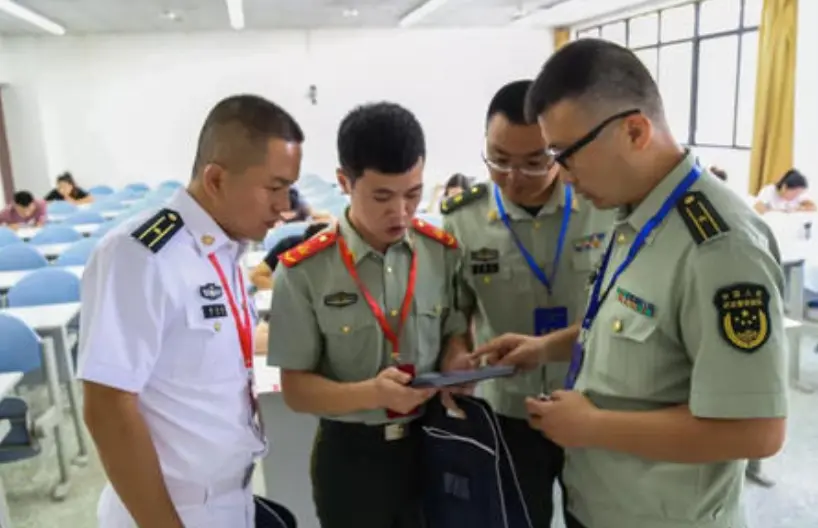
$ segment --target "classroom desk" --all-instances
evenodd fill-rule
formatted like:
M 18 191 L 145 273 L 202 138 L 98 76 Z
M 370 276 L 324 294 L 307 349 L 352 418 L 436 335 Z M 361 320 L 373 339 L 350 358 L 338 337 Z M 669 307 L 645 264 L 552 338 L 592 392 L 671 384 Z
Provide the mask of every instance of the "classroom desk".
M 308 527 L 319 527 L 312 498 L 312 490 L 310 476 L 310 458 L 317 427 L 317 419 L 311 415 L 295 413 L 288 408 L 284 402 L 278 386 L 279 373 L 277 367 L 267 367 L 265 356 L 256 356 L 254 363 L 260 410 L 270 448 L 268 454 L 262 461 L 263 475 L 267 497 L 286 506 L 296 516 L 299 526 Z
M 56 370 L 57 382 L 61 380 L 67 385 L 70 410 L 76 433 L 78 444 L 78 453 L 73 463 L 82 466 L 86 464 L 88 451 L 84 432 L 79 399 L 71 349 L 71 342 L 68 335 L 68 328 L 80 314 L 80 302 L 25 307 L 3 308 L 0 312 L 13 315 L 22 320 L 47 342 L 55 351 L 59 350 L 58 356 L 62 359 L 57 362 Z
M 59 243 L 55 244 L 46 244 L 32 245 L 35 249 L 43 255 L 49 261 L 57 259 L 62 253 L 70 247 L 74 243 Z
M 0 401 L 8 395 L 22 378 L 24 374 L 15 372 L 13 373 L 4 373 L 0 374 Z M 7 505 L 5 489 L 3 485 L 2 479 L 0 479 L 0 528 L 11 528 L 11 523 Z M 0 441 L 4 440 L 6 436 L 11 430 L 11 425 L 9 420 L 0 420 Z
M 17 271 L 0 271 L 0 295 L 3 295 L 25 276 L 37 270 L 21 270 Z M 85 267 L 83 266 L 68 266 L 60 268 L 76 275 L 78 278 L 82 278 Z
M 79 224 L 71 226 L 82 235 L 86 237 L 90 236 L 98 230 L 101 224 L 97 223 L 91 224 Z M 23 240 L 29 240 L 35 236 L 43 228 L 39 227 L 21 227 L 16 232 L 18 236 Z
M 272 290 L 258 290 L 253 297 L 253 301 L 259 318 L 264 318 L 270 311 L 272 299 Z
M 253 269 L 264 260 L 265 255 L 266 256 L 267 252 L 262 250 L 254 250 L 246 252 L 243 258 L 243 264 L 246 270 L 251 270 Z

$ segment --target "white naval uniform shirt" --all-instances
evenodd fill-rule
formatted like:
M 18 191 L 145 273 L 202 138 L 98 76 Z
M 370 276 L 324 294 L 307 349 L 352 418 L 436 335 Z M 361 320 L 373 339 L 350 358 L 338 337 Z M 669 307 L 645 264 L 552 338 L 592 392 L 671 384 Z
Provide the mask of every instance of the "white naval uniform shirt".
M 165 477 L 206 486 L 240 475 L 265 449 L 265 442 L 252 426 L 248 384 L 237 329 L 217 272 L 207 257 L 214 251 L 223 269 L 243 318 L 238 278 L 243 245 L 230 239 L 184 189 L 177 192 L 166 207 L 179 215 L 185 224 L 153 251 L 131 235 L 155 215 L 155 211 L 126 222 L 108 233 L 99 243 L 89 261 L 82 281 L 79 378 L 139 395 L 140 408 L 149 429 Z

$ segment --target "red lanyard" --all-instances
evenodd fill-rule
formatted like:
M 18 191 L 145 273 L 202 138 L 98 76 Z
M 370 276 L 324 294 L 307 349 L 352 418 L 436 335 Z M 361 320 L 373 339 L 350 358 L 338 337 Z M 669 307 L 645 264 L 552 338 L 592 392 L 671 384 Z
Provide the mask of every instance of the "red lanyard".
M 245 369 L 252 370 L 253 364 L 253 335 L 247 301 L 247 293 L 244 285 L 243 274 L 239 271 L 239 284 L 242 295 L 244 321 L 241 320 L 235 298 L 221 266 L 214 253 L 210 253 L 208 257 L 219 277 L 228 299 L 229 304 L 235 323 L 239 337 Z
M 407 288 L 402 302 L 397 332 L 392 328 L 387 319 L 382 308 L 372 296 L 361 280 L 354 263 L 354 258 L 340 232 L 337 241 L 342 259 L 348 272 L 363 295 L 372 313 L 375 317 L 385 337 L 392 346 L 391 356 L 396 362 L 399 358 L 399 336 L 411 309 L 414 296 L 416 280 L 416 269 L 417 259 L 416 254 L 413 250 L 409 272 Z

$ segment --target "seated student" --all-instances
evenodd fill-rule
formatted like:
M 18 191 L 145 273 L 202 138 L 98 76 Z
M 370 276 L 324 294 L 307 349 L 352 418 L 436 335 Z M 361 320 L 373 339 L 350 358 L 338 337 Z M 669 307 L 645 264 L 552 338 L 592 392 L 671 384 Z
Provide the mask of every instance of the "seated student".
M 461 193 L 472 185 L 472 179 L 460 173 L 454 173 L 446 182 L 442 187 L 437 187 L 434 192 L 432 198 L 429 203 L 429 207 L 425 208 L 423 212 L 438 211 L 440 206 L 440 202 L 450 197 L 455 196 Z
M 276 224 L 279 225 L 286 223 L 306 221 L 310 219 L 317 221 L 322 221 L 327 222 L 332 220 L 332 216 L 328 213 L 314 210 L 301 195 L 298 190 L 294 188 L 290 188 L 289 192 L 290 204 L 290 210 L 281 213 L 281 220 Z
M 804 211 L 816 211 L 816 205 L 806 194 L 808 183 L 805 176 L 795 169 L 790 169 L 777 183 L 763 187 L 756 198 L 755 210 L 761 214 L 771 211 L 787 212 Z
M 330 224 L 324 223 L 316 223 L 308 226 L 303 236 L 292 236 L 284 238 L 272 248 L 263 261 L 251 272 L 250 279 L 255 286 L 260 289 L 272 289 L 272 274 L 278 263 L 278 257 L 285 252 L 326 228 Z M 260 321 L 255 329 L 254 340 L 254 350 L 256 354 L 267 354 L 269 326 L 267 320 Z
M 51 190 L 45 197 L 45 201 L 65 201 L 77 205 L 93 202 L 93 196 L 78 186 L 77 186 L 71 173 L 66 172 L 58 176 L 55 189 Z
M 35 199 L 31 193 L 27 191 L 19 191 L 14 194 L 13 202 L 0 211 L 0 225 L 5 225 L 13 229 L 23 226 L 41 226 L 47 221 L 47 210 L 45 201 L 41 200 Z
M 307 227 L 302 237 L 301 235 L 287 237 L 278 242 L 268 253 L 262 262 L 255 267 L 250 273 L 250 280 L 259 290 L 272 289 L 272 274 L 278 262 L 278 256 L 327 227 L 329 223 L 322 222 L 312 224 Z

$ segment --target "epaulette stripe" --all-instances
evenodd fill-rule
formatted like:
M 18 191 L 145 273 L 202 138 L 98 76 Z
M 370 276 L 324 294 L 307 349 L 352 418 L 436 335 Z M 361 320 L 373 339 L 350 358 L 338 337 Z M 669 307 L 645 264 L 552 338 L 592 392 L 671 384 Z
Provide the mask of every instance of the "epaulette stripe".
M 681 198 L 677 205 L 677 210 L 697 245 L 700 245 L 730 230 L 727 224 L 714 208 L 705 195 L 699 191 L 690 191 Z
M 444 230 L 422 220 L 415 218 L 412 222 L 413 227 L 417 232 L 442 244 L 450 248 L 455 249 L 458 247 L 458 243 L 455 237 L 450 233 Z
M 166 208 L 161 210 L 130 234 L 132 237 L 143 245 L 152 252 L 156 253 L 184 226 L 184 221 L 178 213 L 172 210 Z
M 458 209 L 468 204 L 473 202 L 486 195 L 489 187 L 485 184 L 477 184 L 457 195 L 444 200 L 441 204 L 440 211 L 444 215 L 449 214 Z
M 280 263 L 289 268 L 294 266 L 313 256 L 323 250 L 333 245 L 337 239 L 337 231 L 320 232 L 293 248 L 280 255 L 278 259 Z

